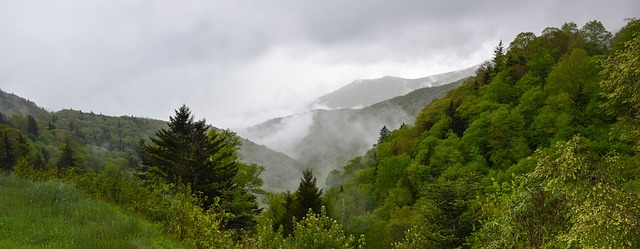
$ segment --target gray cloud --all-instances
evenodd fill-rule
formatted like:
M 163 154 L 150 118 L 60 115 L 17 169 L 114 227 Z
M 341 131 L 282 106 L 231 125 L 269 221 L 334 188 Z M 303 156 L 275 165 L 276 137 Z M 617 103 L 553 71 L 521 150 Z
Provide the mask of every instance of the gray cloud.
M 637 0 L 603 1 L 590 0 L 584 1 L 411 1 L 355 0 L 299 1 L 291 0 L 261 1 L 249 0 L 227 1 L 173 1 L 163 0 L 43 1 L 4 0 L 0 5 L 0 88 L 31 99 L 50 109 L 73 108 L 115 115 L 134 115 L 166 119 L 182 103 L 189 105 L 197 115 L 220 127 L 242 127 L 279 115 L 287 115 L 300 110 L 312 99 L 359 78 L 373 78 L 389 75 L 412 78 L 467 67 L 487 59 L 499 40 L 510 41 L 518 32 L 531 31 L 538 33 L 546 27 L 573 21 L 580 25 L 597 18 L 612 32 L 624 25 L 623 18 L 640 16 L 640 4 Z

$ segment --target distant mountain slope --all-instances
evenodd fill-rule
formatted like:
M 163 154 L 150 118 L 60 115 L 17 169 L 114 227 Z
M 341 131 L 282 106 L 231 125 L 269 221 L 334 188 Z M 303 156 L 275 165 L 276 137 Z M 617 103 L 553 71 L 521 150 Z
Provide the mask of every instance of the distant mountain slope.
M 468 77 L 474 74 L 478 66 L 474 66 L 466 69 L 415 79 L 407 79 L 391 76 L 375 79 L 361 80 L 357 80 L 335 91 L 320 97 L 314 103 L 315 106 L 326 107 L 330 109 L 345 108 L 360 108 L 398 96 L 404 95 L 417 89 L 442 85 Z
M 0 90 L 0 112 L 10 119 L 13 114 L 31 115 L 35 118 L 41 130 L 50 128 L 49 124 L 53 125 L 56 130 L 62 130 L 73 136 L 70 140 L 89 145 L 87 151 L 79 151 L 82 160 L 92 168 L 97 169 L 102 167 L 108 163 L 121 165 L 133 169 L 139 161 L 138 154 L 140 140 L 148 141 L 149 137 L 154 137 L 156 131 L 167 126 L 167 121 L 127 116 L 116 117 L 67 109 L 55 112 L 51 112 L 39 107 L 35 103 L 14 94 L 7 93 Z M 238 151 L 239 158 L 241 162 L 258 164 L 265 167 L 265 171 L 261 176 L 264 181 L 266 190 L 279 191 L 294 189 L 304 167 L 302 163 L 282 153 L 272 150 L 265 146 L 258 145 L 244 138 L 240 138 L 242 145 Z M 67 138 L 41 138 L 49 142 L 46 146 L 55 148 Z M 24 118 L 17 118 L 12 121 L 22 129 L 26 129 Z
M 296 189 L 303 170 L 305 168 L 304 164 L 283 153 L 275 151 L 263 145 L 257 144 L 247 139 L 241 138 L 242 145 L 238 152 L 239 160 L 244 163 L 261 165 L 265 167 L 265 171 L 260 176 L 264 183 L 263 189 L 267 191 L 276 192 L 280 192 L 288 190 L 294 191 Z
M 17 114 L 29 114 L 35 117 L 42 117 L 49 115 L 49 112 L 39 107 L 33 102 L 24 98 L 18 96 L 12 93 L 3 92 L 0 88 L 0 111 L 6 115 Z
M 409 124 L 414 122 L 415 117 L 422 108 L 433 100 L 445 95 L 447 91 L 460 85 L 463 79 L 455 82 L 439 86 L 419 89 L 403 96 L 397 97 L 360 109 L 315 110 L 305 113 L 270 120 L 261 124 L 239 131 L 242 136 L 286 154 L 309 165 L 313 166 L 320 184 L 324 184 L 324 178 L 327 173 L 342 166 L 350 159 L 362 154 L 375 143 L 383 126 L 387 126 L 390 130 L 399 128 L 403 123 Z

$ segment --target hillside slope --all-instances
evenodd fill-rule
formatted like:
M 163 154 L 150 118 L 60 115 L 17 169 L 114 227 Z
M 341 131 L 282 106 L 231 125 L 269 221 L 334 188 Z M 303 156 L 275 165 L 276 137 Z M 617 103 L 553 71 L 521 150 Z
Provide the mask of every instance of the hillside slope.
M 70 186 L 62 183 L 52 182 L 34 182 L 16 177 L 0 174 L 0 231 L 0 248 L 141 248 L 184 248 L 184 246 L 173 240 L 161 232 L 160 228 L 138 218 L 130 216 L 113 206 L 103 202 L 87 199 L 82 193 Z
M 324 178 L 328 172 L 347 162 L 351 158 L 363 153 L 372 147 L 378 138 L 378 134 L 383 126 L 393 129 L 397 129 L 403 124 L 412 123 L 420 109 L 433 100 L 445 95 L 447 91 L 460 85 L 462 81 L 459 81 L 436 87 L 425 88 L 414 91 L 406 95 L 397 97 L 360 109 L 315 110 L 305 113 L 270 120 L 261 124 L 239 131 L 242 136 L 286 154 L 313 167 L 320 183 L 324 183 Z
M 33 116 L 40 132 L 38 142 L 35 146 L 42 148 L 43 158 L 48 158 L 45 163 L 53 167 L 60 153 L 59 149 L 66 143 L 70 143 L 74 147 L 83 149 L 75 151 L 82 167 L 93 170 L 101 169 L 108 164 L 113 164 L 127 168 L 131 171 L 135 169 L 140 161 L 139 154 L 141 141 L 147 141 L 154 136 L 156 131 L 167 127 L 167 121 L 128 116 L 115 117 L 106 115 L 67 109 L 55 112 L 48 111 L 38 106 L 33 102 L 14 94 L 7 93 L 0 90 L 0 118 L 0 122 L 10 122 L 13 126 L 26 133 L 28 124 L 27 115 Z M 301 163 L 292 158 L 263 146 L 258 145 L 244 138 L 240 138 L 242 144 L 238 151 L 240 161 L 252 164 L 258 164 L 265 167 L 265 171 L 261 176 L 264 181 L 266 190 L 281 191 L 295 187 L 294 183 L 290 183 L 285 179 L 298 179 L 303 167 Z

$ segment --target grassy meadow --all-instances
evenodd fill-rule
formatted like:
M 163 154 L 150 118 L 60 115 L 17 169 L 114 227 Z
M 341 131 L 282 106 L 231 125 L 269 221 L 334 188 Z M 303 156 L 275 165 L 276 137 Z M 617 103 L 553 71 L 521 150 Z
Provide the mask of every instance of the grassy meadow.
M 183 246 L 162 233 L 160 228 L 136 217 L 128 215 L 118 208 L 104 202 L 89 199 L 72 186 L 57 182 L 35 182 L 10 175 L 0 174 L 0 248 L 183 248 Z

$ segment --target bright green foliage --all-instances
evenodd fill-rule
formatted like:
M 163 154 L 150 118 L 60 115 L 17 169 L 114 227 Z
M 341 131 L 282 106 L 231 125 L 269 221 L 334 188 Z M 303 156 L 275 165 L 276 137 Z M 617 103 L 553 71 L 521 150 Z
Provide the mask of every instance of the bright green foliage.
M 562 93 L 567 93 L 577 108 L 584 109 L 590 100 L 594 98 L 598 91 L 598 72 L 596 66 L 587 55 L 586 51 L 579 49 L 574 49 L 568 57 L 562 59 L 554 68 L 549 75 L 545 88 L 549 96 L 553 96 Z
M 448 92 L 446 96 L 427 105 L 418 115 L 414 126 L 407 125 L 391 133 L 371 151 L 373 162 L 352 162 L 342 170 L 331 174 L 338 180 L 327 193 L 330 215 L 339 220 L 349 234 L 366 234 L 368 248 L 387 248 L 391 242 L 395 247 L 437 248 L 476 247 L 481 248 L 600 247 L 636 246 L 638 225 L 633 218 L 621 218 L 620 214 L 634 214 L 637 204 L 634 195 L 623 195 L 640 189 L 636 152 L 630 146 L 639 140 L 637 112 L 631 105 L 636 92 L 638 52 L 631 41 L 632 22 L 621 35 L 630 45 L 601 60 L 608 51 L 611 37 L 598 21 L 591 21 L 579 29 L 576 23 L 567 23 L 561 28 L 546 28 L 539 37 L 529 32 L 519 34 L 506 51 L 499 46 L 494 52 L 494 61 L 480 67 L 475 77 L 465 80 L 461 86 Z M 558 169 L 582 169 L 576 165 L 557 161 L 563 148 L 554 144 L 565 144 L 578 134 L 585 138 L 583 148 L 590 153 L 575 152 L 588 174 L 569 180 L 558 180 Z M 610 151 L 617 151 L 621 159 L 614 162 L 625 177 L 619 180 L 605 180 L 599 185 L 593 181 L 602 177 L 608 161 L 604 156 Z M 357 200 L 367 194 L 374 197 L 373 205 L 361 205 Z M 609 136 L 612 124 L 617 121 L 615 133 L 622 136 Z M 533 177 L 545 168 L 547 177 Z M 601 214 L 614 217 L 611 221 L 603 221 Z M 605 191 L 590 189 L 601 185 Z M 625 206 L 617 206 L 614 198 Z
M 519 183 L 496 185 L 496 189 L 503 189 L 494 194 L 484 209 L 493 214 L 476 234 L 476 245 L 483 248 L 538 247 L 567 247 L 571 245 L 588 248 L 636 248 L 640 242 L 640 212 L 638 196 L 625 190 L 623 186 L 624 178 L 621 164 L 616 156 L 602 154 L 598 144 L 576 136 L 567 142 L 559 142 L 551 149 L 537 152 L 531 160 L 538 163 L 534 171 L 517 179 Z
M 353 248 L 358 244 L 363 244 L 364 240 L 357 241 L 353 236 L 345 236 L 341 226 L 339 225 L 337 221 L 327 217 L 324 207 L 318 215 L 310 211 L 301 221 L 296 221 L 294 225 L 293 235 L 285 240 L 285 243 L 291 248 L 315 248 L 319 249 L 324 248 Z
M 529 176 L 535 181 L 541 182 L 543 189 L 551 194 L 565 198 L 565 202 L 569 208 L 566 214 L 571 224 L 566 234 L 561 234 L 560 239 L 570 244 L 576 243 L 588 248 L 637 248 L 640 244 L 640 200 L 637 195 L 625 191 L 622 185 L 624 178 L 619 160 L 616 155 L 603 155 L 589 147 L 588 141 L 581 141 L 579 137 L 575 137 L 566 143 L 560 143 L 554 147 L 555 151 L 553 154 L 543 152 L 536 155 L 538 166 Z
M 567 206 L 563 197 L 545 192 L 539 184 L 528 181 L 526 187 L 523 182 L 528 179 L 518 177 L 514 182 L 499 184 L 494 182 L 495 193 L 491 195 L 483 207 L 483 211 L 494 214 L 489 219 L 482 222 L 482 226 L 474 235 L 475 240 L 473 244 L 475 248 L 535 248 L 559 246 L 563 247 L 556 237 L 565 230 Z
M 357 241 L 353 236 L 346 236 L 338 222 L 328 217 L 324 208 L 322 208 L 320 213 L 316 214 L 310 211 L 302 220 L 294 222 L 292 235 L 288 236 L 283 236 L 281 231 L 275 231 L 266 223 L 259 225 L 257 236 L 244 239 L 244 241 L 239 242 L 238 247 L 243 248 L 293 248 L 312 248 L 316 249 L 333 248 L 363 248 L 365 245 L 365 240 L 362 235 Z
M 635 141 L 636 149 L 640 151 L 640 118 L 640 79 L 640 21 L 634 21 L 628 25 L 627 30 L 635 30 L 635 33 L 628 35 L 634 38 L 624 43 L 622 47 L 604 61 L 602 73 L 603 79 L 600 84 L 604 91 L 603 95 L 606 99 L 605 106 L 608 113 L 616 116 L 618 121 L 614 135 L 627 141 Z
M 411 160 L 408 156 L 404 155 L 399 156 L 394 156 L 385 158 L 378 163 L 377 173 L 374 186 L 378 190 L 377 194 L 386 196 L 388 191 L 395 186 L 397 181 L 399 180 L 403 173 L 405 168 L 408 166 Z

